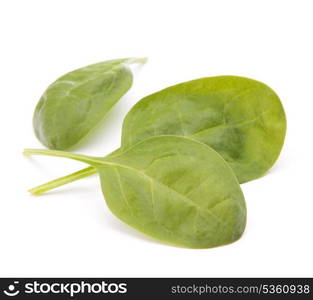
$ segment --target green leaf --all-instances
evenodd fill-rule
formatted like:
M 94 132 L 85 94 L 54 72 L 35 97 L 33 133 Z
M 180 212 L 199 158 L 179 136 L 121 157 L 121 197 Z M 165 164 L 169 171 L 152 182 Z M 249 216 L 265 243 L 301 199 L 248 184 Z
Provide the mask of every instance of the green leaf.
M 144 63 L 147 59 L 117 59 L 90 65 L 66 74 L 58 79 L 48 87 L 40 99 L 36 107 L 33 118 L 33 125 L 36 136 L 44 145 L 51 149 L 56 149 L 63 150 L 71 148 L 79 142 L 97 126 L 111 108 L 128 90 L 132 84 L 132 74 L 127 65 L 133 63 Z
M 174 135 L 185 136 L 209 145 L 222 155 L 224 159 L 228 162 L 234 171 L 240 183 L 249 181 L 261 176 L 272 167 L 279 155 L 283 145 L 286 129 L 286 117 L 281 103 L 274 91 L 264 84 L 251 79 L 233 76 L 220 76 L 199 79 L 175 85 L 143 98 L 129 111 L 124 120 L 122 134 L 122 148 L 126 148 L 146 138 L 156 135 Z M 79 171 L 79 178 L 75 173 L 58 179 L 30 190 L 36 195 L 78 179 L 86 177 L 96 172 L 90 168 Z
M 41 150 L 26 150 L 25 154 L 43 154 L 67 157 L 85 162 L 96 168 L 100 175 L 101 185 L 105 199 L 110 209 L 118 218 L 134 228 L 161 241 L 180 246 L 194 248 L 206 248 L 218 246 L 230 243 L 238 239 L 243 233 L 246 222 L 246 208 L 243 194 L 234 173 L 221 156 L 208 146 L 190 139 L 176 136 L 160 136 L 147 139 L 126 150 L 106 158 L 98 158 L 57 151 Z
M 284 141 L 286 129 L 286 117 L 281 103 L 275 92 L 263 83 L 251 79 L 233 76 L 219 76 L 199 79 L 172 86 L 144 98 L 137 103 L 128 113 L 123 123 L 122 138 L 122 148 L 127 148 L 140 141 L 152 136 L 161 135 L 176 135 L 188 137 L 206 144 L 212 147 L 227 161 L 234 171 L 240 183 L 252 180 L 261 176 L 272 166 L 279 156 Z

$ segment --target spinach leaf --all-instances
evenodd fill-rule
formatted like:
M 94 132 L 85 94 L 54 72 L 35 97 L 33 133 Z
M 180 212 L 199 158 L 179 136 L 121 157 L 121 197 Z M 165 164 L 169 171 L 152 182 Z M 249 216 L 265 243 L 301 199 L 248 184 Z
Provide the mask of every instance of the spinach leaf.
M 64 150 L 72 147 L 82 140 L 90 131 L 96 127 L 110 109 L 128 90 L 132 84 L 132 74 L 127 65 L 134 63 L 144 63 L 147 59 L 133 59 L 122 59 L 112 60 L 91 65 L 76 70 L 66 74 L 58 79 L 48 87 L 40 99 L 36 107 L 33 118 L 33 125 L 36 136 L 47 148 Z
M 286 117 L 281 103 L 275 92 L 263 83 L 251 79 L 234 76 L 220 76 L 199 79 L 172 86 L 144 98 L 137 103 L 128 113 L 124 120 L 123 125 L 121 147 L 127 148 L 136 143 L 149 137 L 157 135 L 176 135 L 188 137 L 206 144 L 212 147 L 227 161 L 234 171 L 240 183 L 246 182 L 262 176 L 277 160 L 283 145 L 286 129 Z
M 206 144 L 210 146 L 220 153 L 233 169 L 240 183 L 246 182 L 262 176 L 276 161 L 283 145 L 286 129 L 286 117 L 281 103 L 275 92 L 263 83 L 251 79 L 235 76 L 220 76 L 199 79 L 175 85 L 143 98 L 129 111 L 124 120 L 122 134 L 122 148 L 126 148 L 143 139 L 156 135 L 179 135 L 188 137 Z M 39 186 L 29 190 L 34 194 L 40 194 L 49 190 L 95 173 L 91 166 L 82 170 Z
M 88 163 L 96 169 L 100 176 L 102 190 L 107 204 L 112 212 L 121 220 L 138 230 L 161 241 L 180 246 L 194 248 L 206 248 L 218 246 L 230 243 L 238 239 L 243 233 L 246 222 L 246 208 L 243 194 L 234 173 L 226 162 L 211 148 L 203 144 L 187 138 L 175 136 L 156 136 L 142 141 L 131 147 L 114 155 L 104 158 L 92 157 L 59 151 L 39 150 L 26 150 L 25 154 L 40 154 L 66 157 Z

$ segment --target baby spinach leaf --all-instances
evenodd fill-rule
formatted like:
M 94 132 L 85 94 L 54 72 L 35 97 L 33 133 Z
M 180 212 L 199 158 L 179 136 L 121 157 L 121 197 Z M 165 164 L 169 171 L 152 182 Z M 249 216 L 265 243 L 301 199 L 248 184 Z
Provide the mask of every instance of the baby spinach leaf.
M 72 147 L 82 140 L 91 130 L 95 128 L 111 108 L 128 90 L 132 84 L 132 74 L 127 65 L 134 63 L 144 63 L 147 59 L 117 59 L 90 65 L 66 74 L 58 79 L 48 87 L 40 99 L 36 107 L 33 118 L 33 125 L 35 133 L 39 140 L 48 148 L 64 150 Z
M 252 180 L 261 176 L 273 165 L 279 155 L 283 145 L 286 129 L 286 117 L 281 103 L 275 92 L 263 83 L 251 79 L 234 76 L 219 76 L 199 79 L 172 86 L 144 98 L 137 103 L 128 113 L 124 120 L 123 125 L 121 147 L 127 148 L 136 143 L 149 137 L 157 135 L 174 135 L 185 136 L 209 145 L 214 149 L 227 161 L 234 171 L 240 183 Z
M 228 162 L 234 171 L 240 183 L 252 180 L 263 175 L 276 161 L 283 145 L 286 129 L 286 117 L 281 103 L 275 92 L 263 83 L 251 79 L 234 76 L 219 76 L 199 79 L 175 85 L 143 98 L 129 111 L 124 120 L 122 134 L 122 148 L 126 148 L 146 138 L 156 135 L 174 135 L 185 136 L 209 145 L 222 155 L 224 159 Z M 80 171 L 52 181 L 30 190 L 33 194 L 39 194 L 54 188 L 95 173 L 91 166 Z
M 201 143 L 187 138 L 175 136 L 156 136 L 142 141 L 124 151 L 120 151 L 115 155 L 104 158 L 92 157 L 59 151 L 39 150 L 26 150 L 25 154 L 39 154 L 59 156 L 75 159 L 89 164 L 97 170 L 100 176 L 102 190 L 106 201 L 111 211 L 121 220 L 138 230 L 161 241 L 180 246 L 194 248 L 206 248 L 218 246 L 230 243 L 238 239 L 243 233 L 246 222 L 246 208 L 243 194 L 232 170 L 219 154 L 209 147 Z

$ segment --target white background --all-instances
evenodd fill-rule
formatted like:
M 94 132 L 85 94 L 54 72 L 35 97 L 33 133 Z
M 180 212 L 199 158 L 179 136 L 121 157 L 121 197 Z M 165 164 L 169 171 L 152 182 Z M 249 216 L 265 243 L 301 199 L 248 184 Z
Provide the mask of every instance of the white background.
M 313 2 L 302 0 L 293 1 L 283 0 L 215 0 L 126 1 L 32 0 L 1 0 L 0 8 L 1 154 L 0 239 L 0 276 L 200 276 L 209 277 L 222 276 L 313 276 L 313 235 L 312 156 L 313 147 L 312 121 L 313 101 L 312 97 L 313 75 Z M 23 148 L 43 148 L 34 136 L 32 128 L 32 114 L 39 97 L 47 86 L 62 74 L 85 65 L 109 59 L 146 55 L 150 60 L 145 66 L 134 68 L 134 84 L 131 90 L 111 111 L 94 138 L 75 152 L 93 155 L 103 155 L 119 147 L 122 120 L 129 108 L 143 96 L 173 84 L 205 76 L 226 75 L 242 75 L 265 82 L 277 92 L 283 102 L 288 120 L 287 138 L 281 156 L 271 171 L 262 178 L 242 185 L 248 208 L 248 223 L 243 237 L 233 244 L 212 249 L 195 250 L 172 247 L 146 237 L 123 224 L 110 213 L 102 196 L 97 177 L 85 179 L 39 197 L 28 195 L 27 189 L 85 166 L 79 163 L 60 158 L 40 157 L 27 158 L 22 155 Z

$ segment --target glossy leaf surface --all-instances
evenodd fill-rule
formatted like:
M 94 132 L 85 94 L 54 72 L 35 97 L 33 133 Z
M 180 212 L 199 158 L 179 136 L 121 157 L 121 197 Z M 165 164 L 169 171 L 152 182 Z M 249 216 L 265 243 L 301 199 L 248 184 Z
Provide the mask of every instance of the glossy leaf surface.
M 96 127 L 110 109 L 128 90 L 132 84 L 132 74 L 127 65 L 131 63 L 141 62 L 145 62 L 145 59 L 118 59 L 90 65 L 66 74 L 58 79 L 48 87 L 40 99 L 36 107 L 33 118 L 33 126 L 37 137 L 44 145 L 51 149 L 56 149 L 63 150 L 71 148 L 79 142 L 91 131 Z

